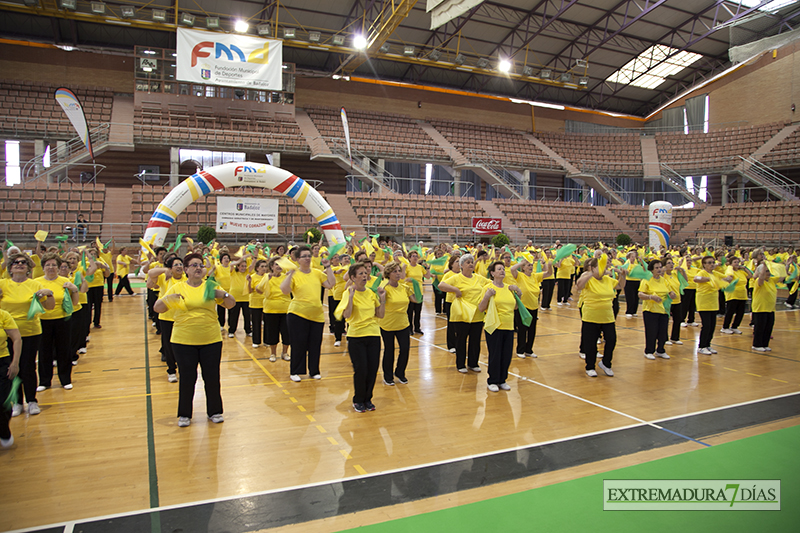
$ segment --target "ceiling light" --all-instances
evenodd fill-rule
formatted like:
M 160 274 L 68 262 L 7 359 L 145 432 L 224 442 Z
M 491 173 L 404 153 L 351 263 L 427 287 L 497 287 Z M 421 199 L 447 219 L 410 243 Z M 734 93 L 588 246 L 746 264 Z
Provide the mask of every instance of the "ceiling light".
M 357 49 L 362 50 L 366 48 L 367 46 L 367 39 L 362 35 L 355 35 L 353 38 L 353 46 Z
M 91 9 L 92 13 L 99 14 L 104 14 L 105 12 L 106 5 L 104 3 L 100 2 L 91 2 Z
M 506 59 L 501 59 L 498 65 L 498 69 L 502 72 L 504 73 L 508 73 L 511 69 L 511 63 Z
M 529 66 L 525 65 L 522 70 L 522 74 L 525 76 L 532 76 L 533 72 L 533 68 Z
M 257 31 L 258 35 L 263 36 L 267 36 L 271 35 L 271 28 L 269 24 L 263 23 L 265 24 L 261 24 L 257 25 Z
M 193 26 L 195 21 L 195 16 L 189 13 L 182 13 L 180 20 L 181 23 L 187 26 Z
M 587 77 L 583 77 L 579 78 L 579 85 L 582 86 L 587 86 L 589 82 L 589 78 Z
M 439 60 L 441 56 L 441 51 L 437 49 L 435 49 L 431 51 L 429 55 L 429 59 L 433 61 L 439 61 Z
M 249 29 L 249 25 L 246 21 L 242 20 L 236 20 L 234 26 L 234 30 L 239 33 L 246 33 Z
M 131 6 L 121 6 L 121 13 L 123 18 L 133 18 L 135 15 L 135 11 L 136 13 L 135 7 Z
M 387 43 L 385 43 L 381 45 L 380 49 L 379 49 L 381 53 L 388 53 L 390 49 L 390 45 Z
M 572 81 L 572 74 L 568 72 L 565 72 L 560 75 L 560 82 L 565 83 L 571 83 Z
M 156 55 L 156 52 L 153 50 L 148 49 L 141 52 L 147 55 Z
M 464 64 L 464 63 L 466 59 L 464 55 L 459 53 L 455 58 L 454 61 L 454 63 L 460 65 Z
M 345 39 L 344 35 L 338 35 L 338 34 L 333 36 L 332 41 L 334 45 L 340 46 L 344 44 L 345 40 Z
M 76 0 L 60 0 L 60 5 L 62 9 L 75 10 L 76 8 Z
M 480 58 L 477 63 L 477 67 L 483 69 L 487 68 L 489 65 L 489 61 L 485 58 Z
M 540 71 L 539 77 L 542 79 L 551 79 L 552 77 L 552 71 L 549 69 L 545 69 Z
M 319 42 L 321 39 L 321 33 L 316 31 L 314 31 L 309 33 L 308 40 L 311 42 Z
M 406 45 L 408 46 L 404 46 L 404 49 L 403 54 L 407 56 L 411 56 L 415 55 L 415 47 L 410 45 Z
M 285 39 L 294 39 L 296 35 L 296 32 L 295 28 L 284 28 L 283 33 L 284 40 Z
M 220 21 L 219 17 L 206 17 L 206 27 L 209 29 L 218 29 L 220 26 Z
M 581 68 L 587 68 L 588 66 L 588 61 L 584 59 L 577 59 L 576 62 L 576 67 Z
M 152 20 L 156 22 L 166 22 L 166 11 L 164 10 L 153 9 L 152 12 Z

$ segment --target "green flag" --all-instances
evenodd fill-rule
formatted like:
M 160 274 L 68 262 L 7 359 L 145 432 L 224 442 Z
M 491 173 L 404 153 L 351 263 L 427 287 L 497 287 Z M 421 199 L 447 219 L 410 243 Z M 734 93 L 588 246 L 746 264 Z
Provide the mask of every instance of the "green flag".
M 513 291 L 511 291 L 517 303 L 518 310 L 522 323 L 528 328 L 532 322 L 532 315 L 523 304 L 521 300 L 517 294 Z
M 62 302 L 62 308 L 65 314 L 65 319 L 68 320 L 73 315 L 74 308 L 71 296 L 69 290 L 65 288 L 64 291 L 64 296 Z
M 373 286 L 368 287 L 374 292 L 377 293 L 377 289 L 379 288 L 382 278 L 378 275 L 372 285 Z
M 554 258 L 554 262 L 558 262 L 567 257 L 571 255 L 578 247 L 574 244 L 570 243 L 561 247 L 556 253 Z
M 27 315 L 27 320 L 31 320 L 38 314 L 44 314 L 45 310 L 42 305 L 38 298 L 34 295 L 33 299 L 29 308 Z
M 21 403 L 19 396 L 19 391 L 22 381 L 19 376 L 15 376 L 12 382 L 9 394 L 1 406 L 6 410 L 10 411 L 15 403 Z
M 647 280 L 652 278 L 652 273 L 643 269 L 642 266 L 638 264 L 632 268 L 627 277 L 630 279 L 643 280 Z
M 688 280 L 684 277 L 682 273 L 678 271 L 677 274 L 678 279 L 679 283 L 679 293 L 683 296 L 685 288 L 688 286 Z
M 416 279 L 410 278 L 413 288 L 415 297 L 418 303 L 423 301 L 423 294 L 422 290 L 421 285 Z
M 219 286 L 213 275 L 208 277 L 204 283 L 204 300 L 211 300 L 215 299 L 215 292 Z
M 726 293 L 733 293 L 738 283 L 739 279 L 738 278 L 732 281 L 732 282 L 722 289 L 722 291 Z

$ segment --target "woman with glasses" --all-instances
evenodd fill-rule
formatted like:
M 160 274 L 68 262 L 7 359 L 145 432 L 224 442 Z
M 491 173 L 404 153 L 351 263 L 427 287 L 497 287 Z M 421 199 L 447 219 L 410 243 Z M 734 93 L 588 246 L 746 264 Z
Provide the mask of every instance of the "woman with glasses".
M 518 287 L 505 285 L 503 281 L 505 277 L 505 266 L 502 261 L 494 261 L 488 268 L 488 274 L 491 278 L 491 283 L 484 287 L 478 310 L 485 313 L 492 301 L 499 320 L 499 325 L 491 332 L 485 330 L 485 336 L 488 353 L 488 371 L 487 386 L 489 391 L 494 392 L 501 390 L 507 391 L 511 388 L 506 382 L 513 352 L 514 314 L 518 304 L 514 295 L 519 293 Z
M 664 304 L 666 299 L 674 300 L 677 296 L 665 276 L 662 261 L 654 258 L 648 265 L 648 270 L 653 274 L 650 279 L 642 280 L 639 285 L 638 296 L 643 302 L 643 318 L 645 329 L 645 350 L 644 357 L 650 360 L 654 360 L 657 358 L 670 359 L 664 348 L 668 338 L 668 331 L 669 315 Z
M 696 271 L 693 280 L 696 284 L 696 308 L 700 316 L 702 325 L 698 345 L 698 354 L 709 355 L 719 353 L 711 347 L 711 342 L 714 335 L 716 324 L 716 317 L 719 307 L 718 292 L 732 280 L 731 276 L 726 277 L 715 270 L 716 266 L 715 258 L 711 256 L 704 256 L 701 261 L 701 270 Z
M 39 363 L 38 368 L 40 385 L 36 390 L 41 391 L 51 387 L 53 375 L 53 360 L 57 362 L 59 381 L 64 389 L 70 390 L 74 387 L 71 381 L 72 358 L 69 352 L 70 348 L 70 331 L 71 325 L 66 321 L 67 315 L 64 308 L 64 299 L 69 298 L 74 307 L 79 301 L 79 289 L 65 277 L 59 275 L 59 270 L 63 262 L 59 255 L 52 253 L 47 253 L 42 258 L 42 264 L 45 275 L 37 279 L 44 288 L 48 289 L 53 293 L 54 301 L 54 308 L 46 311 L 41 317 L 42 331 L 41 343 L 39 349 Z
M 175 253 L 165 256 L 164 267 L 149 269 L 147 283 L 148 288 L 158 288 L 159 295 L 164 295 L 175 284 L 184 281 L 184 274 L 183 261 Z M 168 381 L 172 383 L 178 382 L 177 371 L 177 365 L 171 343 L 171 338 L 174 325 L 174 312 L 170 308 L 163 312 L 157 311 L 161 332 L 161 351 L 163 358 L 167 365 Z
M 252 336 L 250 311 L 249 304 L 249 295 L 245 292 L 248 263 L 249 258 L 252 258 L 250 254 L 246 253 L 240 258 L 230 262 L 230 294 L 232 294 L 235 300 L 235 306 L 229 310 L 228 317 L 228 337 L 232 339 L 237 331 L 240 313 L 242 315 L 243 323 L 246 336 Z
M 54 292 L 42 286 L 40 282 L 29 278 L 35 263 L 27 256 L 18 252 L 10 255 L 5 266 L 10 278 L 0 279 L 0 308 L 8 312 L 16 323 L 21 339 L 21 347 L 19 361 L 19 376 L 22 381 L 21 393 L 28 404 L 28 414 L 33 415 L 41 413 L 36 397 L 38 381 L 37 377 L 36 358 L 41 338 L 42 328 L 39 313 L 28 319 L 28 313 L 33 299 L 37 298 L 46 310 L 55 308 Z M 12 416 L 18 416 L 23 412 L 22 397 L 20 395 L 20 402 L 12 406 Z
M 75 252 L 70 252 L 65 255 L 65 263 L 68 267 L 67 278 L 79 288 L 79 300 L 73 311 L 70 327 L 71 333 L 70 355 L 75 366 L 80 356 L 86 353 L 86 339 L 89 334 L 91 319 L 87 293 L 88 287 L 87 276 L 93 276 L 97 270 L 97 266 L 91 257 L 87 255 L 87 268 L 82 267 L 79 254 Z M 75 284 L 79 279 L 80 283 Z
M 409 357 L 411 328 L 408 314 L 409 304 L 416 301 L 413 290 L 408 284 L 400 283 L 403 273 L 403 269 L 399 263 L 392 261 L 385 265 L 384 272 L 387 281 L 383 285 L 385 297 L 385 310 L 384 315 L 380 320 L 380 334 L 383 340 L 384 352 L 382 365 L 384 374 L 384 383 L 391 386 L 395 385 L 395 376 L 401 384 L 408 384 L 405 372 Z M 395 338 L 399 349 L 396 369 L 394 363 Z
M 286 295 L 292 294 L 292 300 L 288 308 L 287 322 L 292 342 L 291 347 L 290 380 L 297 382 L 301 381 L 300 375 L 308 373 L 313 379 L 321 379 L 319 366 L 323 331 L 325 318 L 321 300 L 319 296 L 322 288 L 334 288 L 336 281 L 328 259 L 321 260 L 324 271 L 311 268 L 312 251 L 308 246 L 300 246 L 297 250 L 299 268 L 288 272 L 281 284 L 281 290 Z
M 246 290 L 249 294 L 249 304 L 251 320 L 252 342 L 252 347 L 257 348 L 262 344 L 262 335 L 265 331 L 264 316 L 265 294 L 261 283 L 268 271 L 268 261 L 264 259 L 259 259 L 252 262 L 248 269 L 248 273 L 246 277 Z
M 171 339 L 173 352 L 180 372 L 178 412 L 178 427 L 190 426 L 193 412 L 193 401 L 197 378 L 197 365 L 201 367 L 206 398 L 206 412 L 210 422 L 219 423 L 224 422 L 220 380 L 220 367 L 222 351 L 222 339 L 217 319 L 216 305 L 222 305 L 229 309 L 235 305 L 235 299 L 224 290 L 216 289 L 212 299 L 206 299 L 205 280 L 207 269 L 200 254 L 192 253 L 184 257 L 183 262 L 186 269 L 187 279 L 172 285 L 154 305 L 155 311 L 162 313 L 170 309 L 174 309 L 174 325 Z
M 277 344 L 282 341 L 281 358 L 286 361 L 290 360 L 289 352 L 290 344 L 287 320 L 287 314 L 291 299 L 288 295 L 283 294 L 280 287 L 283 280 L 282 268 L 277 262 L 279 258 L 274 256 L 267 262 L 267 270 L 269 274 L 261 281 L 260 286 L 264 294 L 264 343 L 271 349 L 270 361 L 274 363 L 277 359 Z

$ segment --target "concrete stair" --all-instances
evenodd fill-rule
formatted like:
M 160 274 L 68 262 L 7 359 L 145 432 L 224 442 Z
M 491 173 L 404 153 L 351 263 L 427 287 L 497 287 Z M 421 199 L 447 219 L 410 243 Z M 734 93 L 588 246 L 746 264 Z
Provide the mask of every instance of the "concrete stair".
M 519 244 L 525 244 L 526 237 L 522 233 L 509 218 L 505 216 L 503 212 L 491 201 L 485 200 L 477 200 L 478 204 L 488 217 L 495 218 L 500 218 L 502 222 L 502 232 L 508 236 L 512 243 Z
M 322 154 L 333 154 L 323 139 L 321 134 L 306 112 L 302 109 L 296 107 L 295 112 L 295 120 L 311 149 L 312 157 Z
M 344 233 L 349 236 L 350 232 L 355 232 L 354 238 L 357 240 L 367 236 L 367 232 L 356 214 L 346 196 L 342 194 L 326 194 L 326 199 L 336 215 Z
M 787 138 L 799 128 L 800 128 L 800 123 L 786 126 L 750 155 L 755 159 L 760 159 L 760 157 L 768 153 L 780 143 Z
M 136 232 L 133 231 L 132 224 L 132 187 L 106 187 L 101 240 L 105 242 L 113 238 L 117 244 L 123 243 L 138 242 L 139 235 L 136 234 L 140 228 L 136 228 Z M 144 228 L 141 228 L 143 233 Z
M 698 232 L 706 222 L 712 218 L 721 208 L 721 206 L 711 206 L 709 205 L 696 217 L 677 232 L 670 236 L 670 243 L 681 243 L 684 241 L 694 237 L 696 232 Z
M 606 206 L 594 206 L 596 211 L 604 216 L 608 221 L 612 223 L 619 232 L 629 235 L 634 242 L 644 242 L 645 236 L 636 231 L 623 221 Z
M 459 167 L 469 165 L 470 161 L 462 154 L 437 130 L 430 124 L 422 120 L 418 120 L 417 123 L 438 145 L 450 155 L 454 162 L 454 167 Z
M 660 179 L 661 172 L 659 159 L 655 137 L 640 136 L 640 140 L 641 150 L 642 150 L 643 174 L 645 180 L 650 179 Z
M 108 141 L 109 145 L 109 150 L 118 151 L 134 151 L 134 138 L 133 134 L 134 114 L 134 98 L 130 96 L 115 95 L 113 101 L 110 129 Z

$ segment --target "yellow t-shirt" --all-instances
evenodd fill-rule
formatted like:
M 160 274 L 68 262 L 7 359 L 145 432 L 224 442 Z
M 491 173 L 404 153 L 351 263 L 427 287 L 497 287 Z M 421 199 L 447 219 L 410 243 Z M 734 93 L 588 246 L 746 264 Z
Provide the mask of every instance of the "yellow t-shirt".
M 380 336 L 380 328 L 378 324 L 378 320 L 375 316 L 375 309 L 381 305 L 377 295 L 371 289 L 366 289 L 362 291 L 356 290 L 353 300 L 353 305 L 351 315 L 345 320 L 349 324 L 347 334 L 347 338 L 358 337 Z M 345 293 L 343 298 L 349 298 L 349 294 Z M 317 301 L 319 301 L 319 289 L 317 292 Z
M 231 287 L 231 271 L 229 266 L 223 266 L 221 263 L 217 262 L 217 267 L 215 268 L 213 273 L 214 277 L 224 291 L 231 293 L 230 289 Z
M 291 301 L 291 296 L 283 294 L 280 288 L 281 283 L 284 281 L 286 275 L 282 274 L 280 276 L 274 277 L 265 276 L 260 285 L 264 293 L 264 313 L 271 314 L 287 314 Z
M 119 254 L 116 259 L 116 275 L 121 278 L 129 274 L 130 268 L 131 256 Z
M 732 266 L 728 266 L 725 275 L 728 276 L 733 276 L 734 279 L 731 282 L 737 281 L 733 291 L 724 293 L 726 301 L 733 300 L 747 300 L 747 280 L 748 282 L 747 274 L 744 269 L 740 267 L 739 270 L 734 271 Z
M 165 295 L 172 286 L 185 280 L 185 274 L 179 279 L 172 277 L 167 281 L 166 276 L 163 272 L 157 279 L 157 283 L 159 287 L 159 291 L 161 295 Z M 159 320 L 174 322 L 174 309 L 169 309 L 165 312 L 159 314 Z
M 41 277 L 45 274 L 41 263 L 41 259 L 39 255 L 34 254 L 30 257 L 34 264 L 31 274 L 31 278 L 34 279 Z
M 601 324 L 611 323 L 615 322 L 612 306 L 612 302 L 616 294 L 616 288 L 618 281 L 611 277 L 605 276 L 598 280 L 596 277 L 592 276 L 581 291 L 581 295 L 583 299 L 582 314 L 582 321 L 587 322 Z
M 95 272 L 92 280 L 87 282 L 89 288 L 98 287 L 103 287 L 105 282 L 104 272 L 100 266 L 101 264 L 108 267 L 108 264 L 100 259 L 95 259 L 95 263 L 99 266 Z
M 487 277 L 488 269 L 489 264 L 490 266 L 490 260 L 482 260 L 480 261 L 475 261 L 474 268 L 474 274 L 485 278 Z
M 495 288 L 495 294 L 492 298 L 496 306 L 500 320 L 500 325 L 497 330 L 514 330 L 514 312 L 516 305 L 516 301 L 513 295 L 507 286 L 500 288 L 496 287 L 492 282 L 483 288 L 480 299 L 483 299 L 488 289 Z
M 773 277 L 772 277 L 760 285 L 757 280 L 754 282 L 752 304 L 752 312 L 774 312 L 776 303 L 777 291 L 777 287 Z
M 571 255 L 562 259 L 561 264 L 558 268 L 556 275 L 556 279 L 569 279 L 574 272 L 575 266 L 575 260 Z
M 221 304 L 223 300 L 205 300 L 205 284 L 203 283 L 198 287 L 193 287 L 184 282 L 179 282 L 174 284 L 166 291 L 166 295 L 179 294 L 183 296 L 187 311 L 175 310 L 174 319 L 174 326 L 171 338 L 171 343 L 190 345 L 207 345 L 222 341 L 217 314 L 216 305 Z
M 697 275 L 697 271 L 702 270 L 702 260 L 697 260 L 693 262 L 687 258 L 683 258 L 683 267 L 686 272 L 688 277 L 686 289 L 697 289 L 697 285 L 694 281 L 694 277 Z
M 335 277 L 336 283 L 332 291 L 332 295 L 335 301 L 340 301 L 342 297 L 346 285 L 346 281 L 344 280 L 344 276 L 347 272 L 348 268 L 340 266 L 338 267 L 332 267 L 332 271 Z
M 64 277 L 59 276 L 54 280 L 51 281 L 46 279 L 43 276 L 35 279 L 40 283 L 42 287 L 53 291 L 55 302 L 55 307 L 51 310 L 46 310 L 44 314 L 40 315 L 40 320 L 52 320 L 66 317 L 62 306 L 65 295 L 65 292 L 69 298 L 69 292 L 62 286 L 70 281 L 70 280 Z
M 8 337 L 6 330 L 18 329 L 16 324 L 13 318 L 7 311 L 0 309 L 0 358 L 8 357 L 11 355 L 9 351 L 7 341 Z
M 449 284 L 451 279 L 459 273 L 453 271 L 449 271 L 443 275 L 442 279 L 441 279 L 440 283 L 445 283 Z M 455 297 L 455 294 L 449 292 L 444 294 L 446 294 L 445 301 L 448 303 L 452 303 Z
M 482 299 L 483 289 L 487 285 L 492 283 L 488 278 L 480 276 L 475 272 L 470 279 L 460 273 L 452 277 L 447 283 L 459 289 L 462 294 L 461 299 L 476 308 Z M 451 315 L 450 320 L 453 322 L 469 322 L 474 323 L 484 321 L 484 313 L 476 310 L 471 321 L 465 319 L 468 317 L 463 317 L 457 312 L 451 310 Z
M 643 300 L 643 311 L 647 311 L 652 313 L 667 314 L 666 310 L 663 304 L 663 300 L 667 298 L 671 290 L 669 284 L 663 275 L 661 278 L 657 279 L 654 277 L 648 280 L 641 280 L 639 291 L 649 295 L 655 295 L 661 298 L 661 302 L 647 299 Z
M 320 297 L 322 285 L 327 279 L 327 275 L 322 271 L 312 269 L 306 274 L 299 270 L 295 271 L 292 277 L 291 284 L 292 300 L 289 306 L 288 312 L 314 322 L 325 322 L 324 313 Z
M 249 295 L 244 293 L 247 273 L 242 273 L 237 270 L 230 270 L 230 283 L 228 292 L 233 296 L 236 302 L 249 302 Z
M 80 292 L 80 285 L 76 284 L 79 290 L 79 300 L 78 304 L 74 306 L 74 311 L 77 311 L 81 309 L 83 305 L 88 303 L 88 297 L 86 292 Z M 76 273 L 80 272 L 81 279 L 85 279 L 85 271 L 79 263 L 76 270 L 71 272 L 69 277 L 69 281 L 75 284 Z
M 33 319 L 27 320 L 27 314 L 34 296 L 35 292 L 43 288 L 42 284 L 35 280 L 31 279 L 27 279 L 21 283 L 17 283 L 9 278 L 0 280 L 0 289 L 2 289 L 3 296 L 0 300 L 0 309 L 7 311 L 15 321 L 22 337 L 27 337 L 41 334 L 42 330 L 40 320 L 41 315 L 37 314 Z M 43 303 L 47 298 L 43 298 L 39 301 Z
M 149 264 L 148 272 L 153 269 L 160 268 L 165 268 L 165 267 L 162 263 L 157 261 L 154 261 Z M 159 293 L 161 288 L 157 287 L 154 289 L 149 289 L 147 290 L 152 290 L 154 292 Z
M 531 310 L 535 310 L 539 308 L 540 285 L 543 278 L 543 273 L 532 273 L 529 277 L 519 270 L 514 283 L 519 287 L 522 292 L 522 295 L 520 299 L 525 307 Z
M 251 285 L 253 288 L 249 295 L 249 307 L 252 308 L 263 309 L 264 306 L 265 291 L 264 287 L 259 286 L 265 275 L 251 274 Z M 260 293 L 254 289 L 258 288 L 264 292 Z
M 314 257 L 313 255 L 311 258 L 311 268 L 319 270 L 323 270 L 322 264 L 321 263 L 322 257 L 318 256 Z
M 675 299 L 672 300 L 672 305 L 681 303 L 680 285 L 680 281 L 678 277 L 678 271 L 674 269 L 670 275 L 664 274 L 664 278 L 670 291 L 675 292 Z
M 383 319 L 379 319 L 380 329 L 387 331 L 401 331 L 409 326 L 407 310 L 413 290 L 410 286 L 400 282 L 396 288 L 392 286 L 385 280 L 381 285 L 386 291 L 386 295 L 385 314 Z
M 710 282 L 695 282 L 697 287 L 696 291 L 696 307 L 697 311 L 719 311 L 718 291 L 722 288 L 727 285 L 720 273 L 716 271 L 709 273 L 704 270 L 699 270 L 694 276 L 710 278 Z

